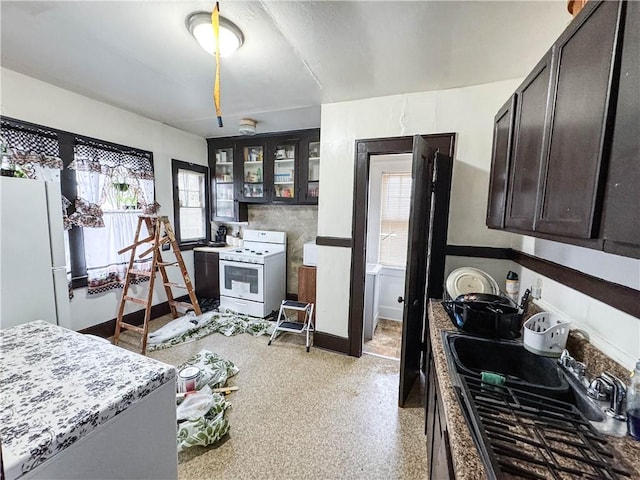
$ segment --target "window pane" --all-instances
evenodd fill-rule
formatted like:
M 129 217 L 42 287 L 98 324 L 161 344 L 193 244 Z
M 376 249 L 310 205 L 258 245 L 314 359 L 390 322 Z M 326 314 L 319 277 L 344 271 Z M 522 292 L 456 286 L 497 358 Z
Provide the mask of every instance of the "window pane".
M 202 239 L 206 237 L 205 230 L 205 220 L 204 209 L 198 208 L 184 208 L 180 208 L 180 237 L 181 241 Z
M 379 263 L 389 265 L 406 266 L 406 261 L 408 238 L 408 227 L 411 197 L 412 178 L 410 172 L 395 174 L 383 174 L 382 181 L 382 192 L 379 255 Z

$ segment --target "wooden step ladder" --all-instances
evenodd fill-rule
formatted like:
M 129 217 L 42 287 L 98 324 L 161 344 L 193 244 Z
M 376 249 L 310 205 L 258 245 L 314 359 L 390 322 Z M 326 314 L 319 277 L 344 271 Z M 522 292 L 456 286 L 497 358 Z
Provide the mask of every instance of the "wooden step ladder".
M 114 345 L 118 344 L 121 329 L 132 330 L 142 334 L 141 353 L 146 354 L 147 339 L 149 326 L 156 273 L 160 272 L 173 319 L 178 318 L 179 314 L 177 308 L 193 309 L 196 315 L 201 315 L 201 310 L 171 225 L 167 216 L 140 215 L 138 221 L 133 243 L 119 251 L 120 255 L 131 250 L 131 255 L 126 274 L 124 286 L 116 320 L 116 328 L 114 338 Z M 126 323 L 123 319 L 126 302 L 138 303 L 145 306 L 144 322 L 142 327 Z M 146 298 L 133 297 L 129 295 L 129 287 L 136 276 L 144 276 L 149 277 L 148 293 Z M 137 247 L 147 244 L 151 246 L 137 256 L 142 258 L 153 252 L 151 269 L 148 271 L 135 269 L 134 264 Z M 169 281 L 166 269 L 170 266 L 178 266 L 185 283 L 181 284 Z M 179 288 L 186 289 L 191 303 L 176 301 L 171 288 Z M 165 262 L 162 257 L 161 249 L 164 244 L 170 244 L 176 259 L 174 262 Z M 147 227 L 148 236 L 141 239 L 140 237 L 143 223 Z

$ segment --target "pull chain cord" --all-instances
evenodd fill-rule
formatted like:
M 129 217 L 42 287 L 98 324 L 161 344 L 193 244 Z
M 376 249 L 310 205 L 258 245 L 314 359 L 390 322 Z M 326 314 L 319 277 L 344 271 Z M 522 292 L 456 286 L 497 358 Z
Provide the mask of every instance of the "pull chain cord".
M 216 65 L 215 79 L 213 95 L 217 118 L 219 127 L 223 127 L 223 123 L 222 118 L 220 104 L 220 55 L 219 32 L 219 2 L 216 2 L 215 8 L 213 9 L 211 17 L 216 47 L 215 51 Z

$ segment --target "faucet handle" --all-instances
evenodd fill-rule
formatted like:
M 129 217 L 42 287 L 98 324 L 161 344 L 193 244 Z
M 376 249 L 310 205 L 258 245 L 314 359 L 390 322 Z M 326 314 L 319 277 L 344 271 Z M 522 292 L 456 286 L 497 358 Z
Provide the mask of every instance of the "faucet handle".
M 626 392 L 626 388 L 623 382 L 612 374 L 606 372 L 602 372 L 601 377 L 612 385 L 611 405 L 607 412 L 609 415 L 618 420 L 624 421 L 626 417 L 623 412 L 625 406 Z
M 575 361 L 571 355 L 569 353 L 567 349 L 564 349 L 562 352 L 560 357 L 558 361 L 563 367 L 568 368 L 572 367 Z
M 588 396 L 597 400 L 602 400 L 606 401 L 610 399 L 613 386 L 611 384 L 601 377 L 597 377 L 591 381 L 587 390 L 587 394 Z

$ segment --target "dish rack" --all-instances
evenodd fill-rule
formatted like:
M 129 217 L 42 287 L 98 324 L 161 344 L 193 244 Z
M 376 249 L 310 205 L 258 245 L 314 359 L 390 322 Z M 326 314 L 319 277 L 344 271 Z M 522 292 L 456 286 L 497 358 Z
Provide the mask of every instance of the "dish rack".
M 543 312 L 532 316 L 523 324 L 523 344 L 526 349 L 531 352 L 542 356 L 553 357 L 559 357 L 564 349 L 568 338 L 570 322 L 565 320 L 557 314 L 548 312 Z

